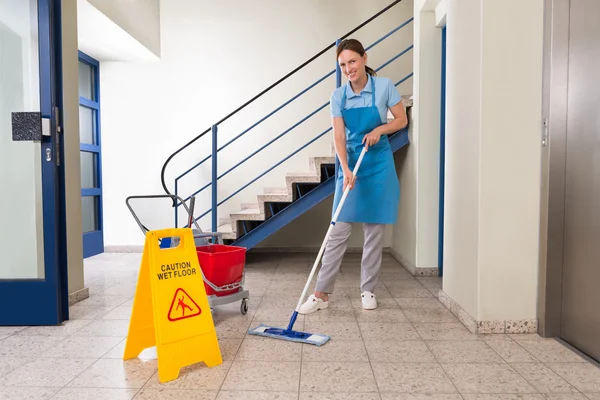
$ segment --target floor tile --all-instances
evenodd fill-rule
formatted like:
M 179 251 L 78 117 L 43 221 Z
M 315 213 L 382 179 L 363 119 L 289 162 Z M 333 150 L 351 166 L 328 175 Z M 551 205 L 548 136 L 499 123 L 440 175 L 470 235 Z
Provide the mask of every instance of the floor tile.
M 433 355 L 424 342 L 419 340 L 405 341 L 391 340 L 385 341 L 368 341 L 365 343 L 369 359 L 373 362 L 419 363 L 432 363 L 436 361 Z
M 63 387 L 79 375 L 96 361 L 95 359 L 68 359 L 36 359 L 24 364 L 0 379 L 0 385 L 9 386 L 48 387 Z
M 104 354 L 101 358 L 121 359 L 122 361 L 126 345 L 126 339 L 122 339 L 120 342 L 109 351 Z M 142 359 L 157 359 L 156 347 L 152 347 L 144 350 L 136 357 Z M 105 340 L 114 339 L 109 337 L 102 338 Z M 94 338 L 89 338 L 89 340 L 94 340 Z
M 19 332 L 15 335 L 24 336 L 61 336 L 66 337 L 71 335 L 93 322 L 90 320 L 81 320 L 73 319 L 75 320 L 64 321 L 61 325 L 57 326 L 36 326 L 30 327 Z
M 84 399 L 103 400 L 132 400 L 138 391 L 137 389 L 124 389 L 102 388 L 64 388 L 57 393 L 55 397 L 60 400 L 80 400 Z
M 554 339 L 536 340 L 529 340 L 516 338 L 514 340 L 541 362 L 550 363 L 586 362 L 587 361 L 571 350 Z
M 39 357 L 48 358 L 92 358 L 96 359 L 102 357 L 120 343 L 123 339 L 119 337 L 99 337 L 71 336 L 53 346 L 49 349 L 39 354 Z
M 394 286 L 388 286 L 387 288 L 393 298 L 434 298 L 433 294 L 426 288 L 422 286 L 420 287 L 415 287 L 411 288 Z
M 323 346 L 317 346 L 306 344 L 302 344 L 302 362 L 368 362 L 369 360 L 365 346 L 362 340 L 347 340 L 333 339 Z
M 203 390 L 189 390 L 167 389 L 143 389 L 135 396 L 134 400 L 214 400 L 216 397 L 218 392 L 215 390 L 211 391 Z
M 352 322 L 338 322 L 316 321 L 311 320 L 304 323 L 304 332 L 327 334 L 333 340 L 361 340 L 362 338 L 358 323 L 356 321 Z
M 69 316 L 71 320 L 81 319 L 88 320 L 93 320 L 109 312 L 118 306 L 92 305 L 87 306 L 77 303 L 77 304 L 69 308 Z
M 157 370 L 149 380 L 143 388 L 160 389 L 183 389 L 206 390 L 218 390 L 221 386 L 232 364 L 232 361 L 225 361 L 220 365 L 210 368 L 203 363 L 199 363 L 188 366 L 181 369 L 178 379 L 163 383 L 160 383 L 159 378 Z
M 1 341 L 0 342 L 0 357 L 9 357 L 13 358 L 28 357 L 34 357 L 54 346 L 66 338 L 55 336 L 22 336 L 14 335 Z
M 527 393 L 525 394 L 462 394 L 463 400 L 546 400 L 546 397 L 540 394 Z M 575 399 L 561 399 L 564 400 L 577 400 Z M 553 399 L 556 400 L 562 400 L 560 399 Z M 584 400 L 583 398 L 579 400 Z
M 409 393 L 389 393 L 381 392 L 380 395 L 382 400 L 463 400 L 460 394 L 431 394 Z M 536 400 L 542 400 L 541 398 Z
M 418 340 L 420 337 L 414 327 L 409 323 L 382 323 L 360 322 L 359 326 L 362 336 L 365 341 L 378 341 L 401 340 Z
M 157 364 L 155 360 L 146 360 L 134 359 L 125 361 L 114 359 L 100 359 L 71 382 L 68 386 L 73 387 L 117 388 L 142 388 L 157 369 Z
M 221 390 L 215 400 L 238 400 L 242 399 L 247 400 L 298 400 L 298 394 L 293 392 L 283 392 L 261 391 L 225 391 Z
M 425 323 L 429 322 L 434 323 L 453 323 L 459 322 L 456 316 L 455 316 L 447 309 L 440 309 L 436 308 L 426 309 L 412 309 L 404 308 L 403 311 L 409 321 L 413 323 Z
M 414 323 L 413 325 L 423 340 L 441 340 L 448 341 L 452 340 L 461 341 L 473 340 L 476 341 L 481 339 L 476 334 L 472 334 L 462 323 L 458 322 L 452 323 Z
M 29 327 L 23 326 L 0 326 L 0 336 L 10 336 L 28 328 Z
M 512 367 L 531 384 L 541 393 L 573 393 L 578 391 L 575 388 L 548 367 L 541 363 L 511 363 Z
M 236 360 L 243 361 L 301 361 L 301 345 L 294 342 L 256 336 L 247 336 L 243 341 L 237 353 Z
M 503 335 L 491 335 L 482 337 L 483 342 L 484 341 L 507 362 L 512 363 L 518 363 L 522 362 L 527 363 L 535 363 L 540 361 L 537 359 L 509 337 L 504 338 Z M 494 336 L 498 336 L 501 338 L 494 338 Z
M 490 347 L 484 341 L 429 341 L 427 345 L 439 363 L 501 363 L 505 361 Z
M 475 364 L 442 364 L 442 366 L 460 393 L 503 393 L 507 394 L 516 393 L 538 393 L 536 389 L 532 386 L 508 364 L 492 364 L 479 363 Z
M 101 320 L 130 320 L 131 315 L 132 311 L 132 306 L 117 306 L 117 307 L 105 314 L 100 317 Z
M 395 298 L 395 300 L 401 309 L 447 309 L 438 299 L 432 298 Z
M 300 394 L 299 400 L 381 400 L 380 394 L 375 393 L 357 393 L 339 392 L 335 393 L 329 392 L 304 392 Z
M 96 320 L 74 333 L 75 336 L 102 337 L 100 336 L 120 337 L 122 338 L 127 336 L 129 328 L 129 321 L 125 320 Z
M 581 392 L 588 393 L 600 393 L 600 368 L 590 363 L 547 363 L 548 367 L 550 368 Z
M 452 394 L 457 392 L 454 386 L 442 369 L 438 363 L 388 363 L 372 362 L 372 366 L 380 392 L 421 393 L 433 394 L 438 393 Z
M 270 391 L 297 392 L 299 388 L 300 372 L 301 362 L 276 362 L 254 361 L 234 361 L 225 380 L 221 389 L 227 391 L 237 390 L 246 391 L 255 390 Z
M 16 387 L 4 388 L 0 387 L 0 400 L 48 400 L 52 398 L 55 393 L 59 390 L 58 388 L 38 387 Z
M 543 393 L 545 394 L 542 394 L 544 400 L 588 400 L 588 399 L 584 394 L 580 393 Z
M 305 321 L 317 321 L 340 322 L 350 322 L 357 321 L 354 312 L 351 306 L 343 308 L 329 308 L 322 310 L 320 310 L 312 314 L 305 315 Z
M 353 393 L 364 392 L 377 392 L 378 390 L 370 363 L 351 362 L 302 362 L 302 372 L 300 384 L 300 392 L 349 392 Z
M 13 371 L 22 365 L 30 361 L 28 358 L 24 358 L 0 357 L 0 378 L 5 375 Z

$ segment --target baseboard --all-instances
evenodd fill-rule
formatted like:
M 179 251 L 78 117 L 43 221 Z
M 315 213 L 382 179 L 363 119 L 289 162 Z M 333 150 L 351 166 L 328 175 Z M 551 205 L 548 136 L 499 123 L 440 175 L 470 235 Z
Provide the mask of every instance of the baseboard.
M 397 260 L 411 275 L 421 277 L 434 277 L 438 276 L 439 272 L 437 267 L 417 267 L 409 261 L 398 252 L 393 249 L 394 248 L 389 248 L 389 251 L 393 258 Z
M 68 301 L 69 299 L 69 306 L 71 306 L 79 302 L 88 298 L 89 298 L 89 288 L 86 287 L 73 293 L 69 294 Z
M 471 333 L 478 334 L 525 334 L 537 332 L 537 319 L 527 320 L 506 320 L 478 321 L 469 314 L 455 301 L 440 289 L 438 297 L 441 303 L 445 305 L 467 328 Z
M 143 253 L 143 250 L 144 246 L 142 245 L 115 245 L 111 246 L 105 246 L 104 252 L 107 253 Z

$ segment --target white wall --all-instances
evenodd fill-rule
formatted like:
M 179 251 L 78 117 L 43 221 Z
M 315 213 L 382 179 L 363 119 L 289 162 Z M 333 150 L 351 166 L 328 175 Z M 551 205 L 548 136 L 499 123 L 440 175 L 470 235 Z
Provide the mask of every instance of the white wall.
M 415 2 L 414 16 L 415 48 L 413 60 L 414 68 L 414 105 L 412 112 L 410 135 L 410 145 L 396 162 L 401 182 L 401 201 L 399 211 L 399 222 L 395 225 L 392 245 L 394 253 L 407 267 L 436 269 L 438 265 L 438 233 L 439 195 L 439 169 L 441 78 L 441 31 L 436 25 L 435 8 L 441 4 L 440 0 L 432 1 L 419 0 Z
M 127 32 L 134 38 L 153 53 L 158 56 L 160 55 L 160 7 L 159 0 L 88 0 L 90 4 L 95 7 Z
M 0 198 L 0 253 L 7 262 L 0 263 L 0 279 L 23 278 L 44 278 L 43 242 L 43 219 L 41 199 L 41 169 L 40 144 L 32 141 L 12 142 L 11 112 L 40 111 L 39 98 L 39 72 L 37 54 L 37 13 L 36 2 L 12 2 L 1 2 L 0 7 L 0 183 L 3 194 Z
M 157 63 L 101 62 L 101 81 L 105 244 L 110 245 L 140 245 L 144 240 L 123 202 L 128 195 L 164 193 L 160 183 L 160 173 L 163 163 L 171 153 L 345 33 L 390 3 L 386 0 L 349 3 L 341 0 L 324 2 L 316 0 L 294 3 L 265 0 L 224 5 L 205 1 L 178 0 L 160 2 L 161 61 Z M 223 173 L 242 158 L 237 152 L 248 155 L 321 105 L 326 104 L 335 85 L 335 74 L 299 99 L 219 153 L 219 173 Z M 327 108 L 236 170 L 219 181 L 219 201 L 227 196 L 330 126 L 329 112 Z M 316 62 L 218 128 L 220 146 L 311 83 L 335 68 L 335 50 L 331 49 Z M 331 155 L 331 132 L 240 193 L 219 208 L 219 219 L 239 210 L 241 203 L 254 203 L 264 187 L 284 187 L 286 172 L 308 171 L 308 156 L 313 155 Z M 367 45 L 412 16 L 413 2 L 405 0 L 381 17 L 368 29 L 363 29 L 353 35 Z M 185 151 L 169 165 L 166 175 L 168 187 L 173 191 L 173 178 L 210 153 L 210 142 L 208 134 Z M 412 25 L 408 26 L 369 52 L 369 65 L 377 67 L 412 43 Z M 172 209 L 164 202 L 137 207 L 146 223 L 156 228 L 173 226 Z M 180 189 L 186 195 L 210 182 L 210 161 L 180 181 Z M 412 71 L 412 51 L 379 72 L 397 81 Z M 284 243 L 297 248 L 306 244 L 305 235 L 314 232 L 312 219 L 301 218 L 297 233 Z M 202 212 L 210 207 L 210 188 L 197 197 L 197 211 Z M 399 86 L 401 94 L 412 93 L 412 79 Z M 327 221 L 330 212 L 324 204 L 318 214 Z M 202 221 L 204 229 L 210 229 L 210 214 Z M 359 240 L 362 235 L 358 229 L 353 240 Z
M 443 290 L 476 320 L 515 320 L 536 318 L 540 172 L 540 148 L 543 24 L 543 3 L 517 1 L 491 2 L 479 0 L 447 0 L 447 86 L 445 242 L 445 260 Z M 510 29 L 506 29 L 506 21 L 510 21 Z

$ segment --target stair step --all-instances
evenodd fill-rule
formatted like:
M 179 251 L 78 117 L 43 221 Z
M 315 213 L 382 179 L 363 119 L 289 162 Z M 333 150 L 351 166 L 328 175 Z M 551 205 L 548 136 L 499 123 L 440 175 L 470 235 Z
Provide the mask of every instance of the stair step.
M 259 200 L 259 203 L 276 202 L 288 203 L 293 201 L 293 196 L 287 192 L 287 190 L 286 189 L 285 193 L 277 194 L 267 194 L 257 195 L 257 199 Z
M 219 232 L 223 234 L 222 237 L 224 239 L 231 239 L 235 240 L 237 237 L 236 233 L 234 232 L 233 231 L 231 223 L 227 223 L 227 224 L 220 225 L 217 230 Z
M 244 210 L 234 213 L 230 214 L 232 223 L 239 220 L 245 220 L 260 221 L 265 219 L 265 215 L 258 209 L 248 209 Z
M 264 188 L 264 190 L 263 190 L 265 195 L 287 195 L 288 193 L 288 189 L 284 187 L 276 187 L 274 188 Z
M 243 210 L 254 209 L 258 209 L 259 207 L 260 206 L 256 203 L 242 203 L 241 205 L 241 209 Z

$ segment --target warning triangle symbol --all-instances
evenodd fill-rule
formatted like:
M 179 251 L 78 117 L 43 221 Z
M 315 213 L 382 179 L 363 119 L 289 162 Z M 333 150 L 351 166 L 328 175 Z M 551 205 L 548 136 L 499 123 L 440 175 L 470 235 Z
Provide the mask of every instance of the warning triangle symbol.
M 201 314 L 201 309 L 196 303 L 187 293 L 184 289 L 178 288 L 176 291 L 169 310 L 168 317 L 169 321 L 173 322 L 176 321 L 196 316 Z

